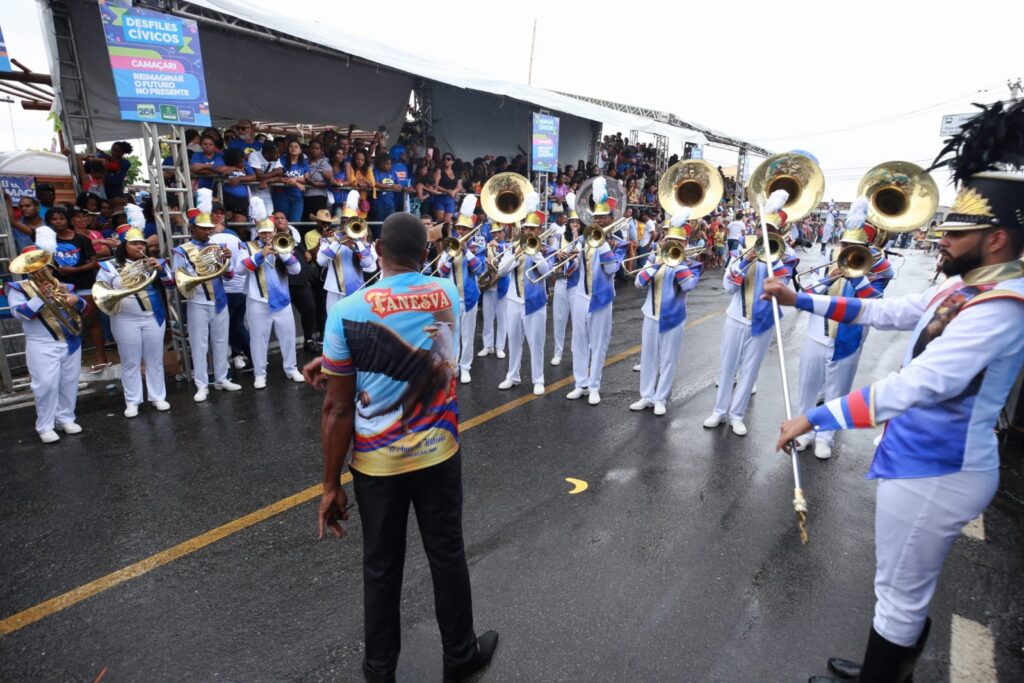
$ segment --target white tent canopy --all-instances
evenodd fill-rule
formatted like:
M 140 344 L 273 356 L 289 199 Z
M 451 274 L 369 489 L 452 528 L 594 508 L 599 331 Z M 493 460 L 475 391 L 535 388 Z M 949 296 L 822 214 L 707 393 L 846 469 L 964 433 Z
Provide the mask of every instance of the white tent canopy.
M 413 55 L 359 36 L 344 34 L 313 19 L 292 15 L 285 7 L 257 7 L 235 0 L 191 0 L 174 3 L 174 14 L 198 19 L 210 107 L 216 123 L 226 125 L 241 118 L 339 125 L 354 123 L 367 130 L 383 124 L 394 136 L 404 121 L 410 93 L 419 78 L 437 85 L 433 113 L 439 128 L 435 134 L 463 159 L 485 153 L 509 154 L 530 145 L 530 113 L 541 110 L 561 118 L 560 156 L 565 164 L 586 157 L 593 133 L 590 122 L 610 124 L 615 130 L 634 130 L 668 137 L 670 151 L 681 152 L 684 142 L 707 143 L 701 133 L 617 111 L 536 87 L 490 79 L 472 70 L 444 63 L 425 55 Z M 139 124 L 121 119 L 96 2 L 81 0 L 46 0 L 53 7 L 66 7 L 72 18 L 79 62 L 82 66 L 94 139 L 105 140 L 137 137 Z M 292 38 L 296 43 L 259 30 L 261 26 Z M 84 137 L 77 121 L 71 124 L 77 140 Z

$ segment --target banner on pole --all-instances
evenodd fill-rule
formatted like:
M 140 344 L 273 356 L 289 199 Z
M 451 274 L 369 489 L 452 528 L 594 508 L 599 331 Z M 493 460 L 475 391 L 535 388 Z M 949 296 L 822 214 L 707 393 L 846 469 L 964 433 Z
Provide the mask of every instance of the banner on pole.
M 210 126 L 211 122 L 197 22 L 137 7 L 113 0 L 100 0 L 99 7 L 122 119 L 145 122 Z
M 559 171 L 558 164 L 559 130 L 559 118 L 555 116 L 533 113 L 532 142 L 532 171 L 555 172 Z
M 12 68 L 2 31 L 0 27 L 0 71 L 8 72 L 12 71 Z

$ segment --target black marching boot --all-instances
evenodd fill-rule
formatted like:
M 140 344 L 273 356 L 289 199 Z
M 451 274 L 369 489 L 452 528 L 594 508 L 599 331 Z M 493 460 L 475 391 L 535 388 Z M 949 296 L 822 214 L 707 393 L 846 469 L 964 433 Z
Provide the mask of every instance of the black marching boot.
M 452 669 L 445 669 L 443 678 L 444 683 L 457 683 L 465 680 L 488 665 L 492 658 L 498 642 L 498 633 L 493 630 L 489 630 L 477 638 L 477 647 L 471 658 L 460 666 Z
M 861 683 L 912 683 L 914 668 L 927 640 L 930 631 L 931 621 L 929 617 L 916 644 L 912 647 L 903 647 L 887 641 L 872 628 L 863 664 L 840 658 L 829 658 L 827 667 L 836 677 L 822 676 L 814 676 L 809 679 L 809 683 L 841 683 L 845 681 L 857 681 Z

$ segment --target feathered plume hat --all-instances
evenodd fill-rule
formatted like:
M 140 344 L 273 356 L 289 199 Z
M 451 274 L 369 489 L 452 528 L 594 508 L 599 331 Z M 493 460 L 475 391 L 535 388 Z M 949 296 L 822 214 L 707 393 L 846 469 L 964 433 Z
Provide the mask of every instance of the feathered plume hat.
M 196 194 L 196 208 L 189 211 L 187 215 L 191 222 L 195 225 L 201 227 L 215 227 L 212 218 L 213 196 L 212 190 L 208 188 L 200 188 Z
M 679 212 L 672 216 L 669 222 L 669 227 L 666 228 L 665 234 L 665 238 L 677 240 L 685 242 L 689 240 L 691 230 L 688 223 L 691 213 L 691 207 L 683 207 Z
M 525 200 L 524 205 L 528 212 L 524 220 L 524 226 L 528 226 L 539 227 L 545 224 L 547 216 L 543 211 L 539 211 L 540 197 L 538 193 L 534 191 L 528 194 Z
M 873 242 L 876 230 L 866 222 L 869 203 L 867 197 L 859 197 L 852 204 L 847 216 L 844 231 L 840 239 L 843 243 L 867 245 Z
M 579 217 L 576 211 L 576 194 L 571 192 L 565 196 L 565 201 L 568 218 L 568 220 L 579 220 Z
M 458 218 L 456 220 L 456 227 L 473 228 L 476 220 L 475 211 L 477 204 L 477 195 L 470 193 L 464 197 L 461 204 Z
M 607 189 L 607 178 L 600 176 L 595 179 L 592 189 L 592 196 L 594 204 L 593 216 L 613 214 L 616 206 L 616 199 L 609 197 Z
M 126 204 L 125 207 L 126 216 L 130 227 L 123 235 L 122 239 L 126 242 L 139 241 L 145 242 L 146 238 L 144 233 L 145 225 L 145 218 L 143 210 L 138 205 L 132 204 Z
M 775 190 L 769 197 L 763 208 L 765 220 L 769 229 L 775 232 L 782 232 L 789 217 L 783 209 L 789 199 L 789 194 L 784 190 Z
M 345 205 L 342 209 L 342 217 L 345 218 L 359 217 L 359 193 L 355 190 L 350 190 L 346 197 Z
M 266 232 L 275 232 L 275 227 L 273 222 L 268 216 L 266 206 L 262 198 L 255 196 L 251 196 L 249 203 L 249 219 L 257 228 L 257 233 Z
M 1009 173 L 1011 169 L 1024 169 L 1024 100 L 1007 105 L 1000 101 L 988 106 L 975 104 L 981 111 L 967 122 L 957 134 L 947 139 L 946 144 L 929 170 L 945 166 L 950 167 L 952 180 L 961 187 L 946 221 L 937 228 L 944 231 L 961 231 L 982 229 L 994 226 L 1024 230 L 1024 175 Z

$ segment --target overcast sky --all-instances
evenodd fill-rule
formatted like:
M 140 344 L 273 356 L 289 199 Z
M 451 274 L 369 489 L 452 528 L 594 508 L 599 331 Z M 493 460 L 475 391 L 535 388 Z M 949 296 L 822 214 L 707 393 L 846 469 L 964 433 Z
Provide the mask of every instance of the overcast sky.
M 401 49 L 472 68 L 497 79 L 527 81 L 533 20 L 538 20 L 533 69 L 533 85 L 661 109 L 777 151 L 799 148 L 814 152 L 827 174 L 826 198 L 852 200 L 858 179 L 870 167 L 885 160 L 902 159 L 927 165 L 941 146 L 939 127 L 942 114 L 968 112 L 972 101 L 990 102 L 1008 96 L 1007 80 L 1024 76 L 1024 3 L 988 0 L 923 2 L 860 0 L 856 2 L 653 2 L 473 3 L 458 11 L 438 12 L 443 5 L 395 0 L 377 6 L 360 3 L 358 12 L 342 15 L 339 3 L 316 0 L 289 0 L 286 6 L 292 16 L 306 15 L 343 33 L 354 32 Z M 10 54 L 36 71 L 47 71 L 45 51 L 34 0 L 3 0 L 2 28 Z M 53 134 L 44 113 L 20 111 L 20 106 L 2 105 L 14 115 L 18 147 L 49 148 Z M 734 152 L 709 148 L 705 157 L 725 166 L 736 162 Z M 0 122 L 0 149 L 13 149 L 10 120 Z M 947 205 L 953 196 L 942 173 L 935 176 Z M 282 8 L 280 0 L 248 0 L 254 5 Z

